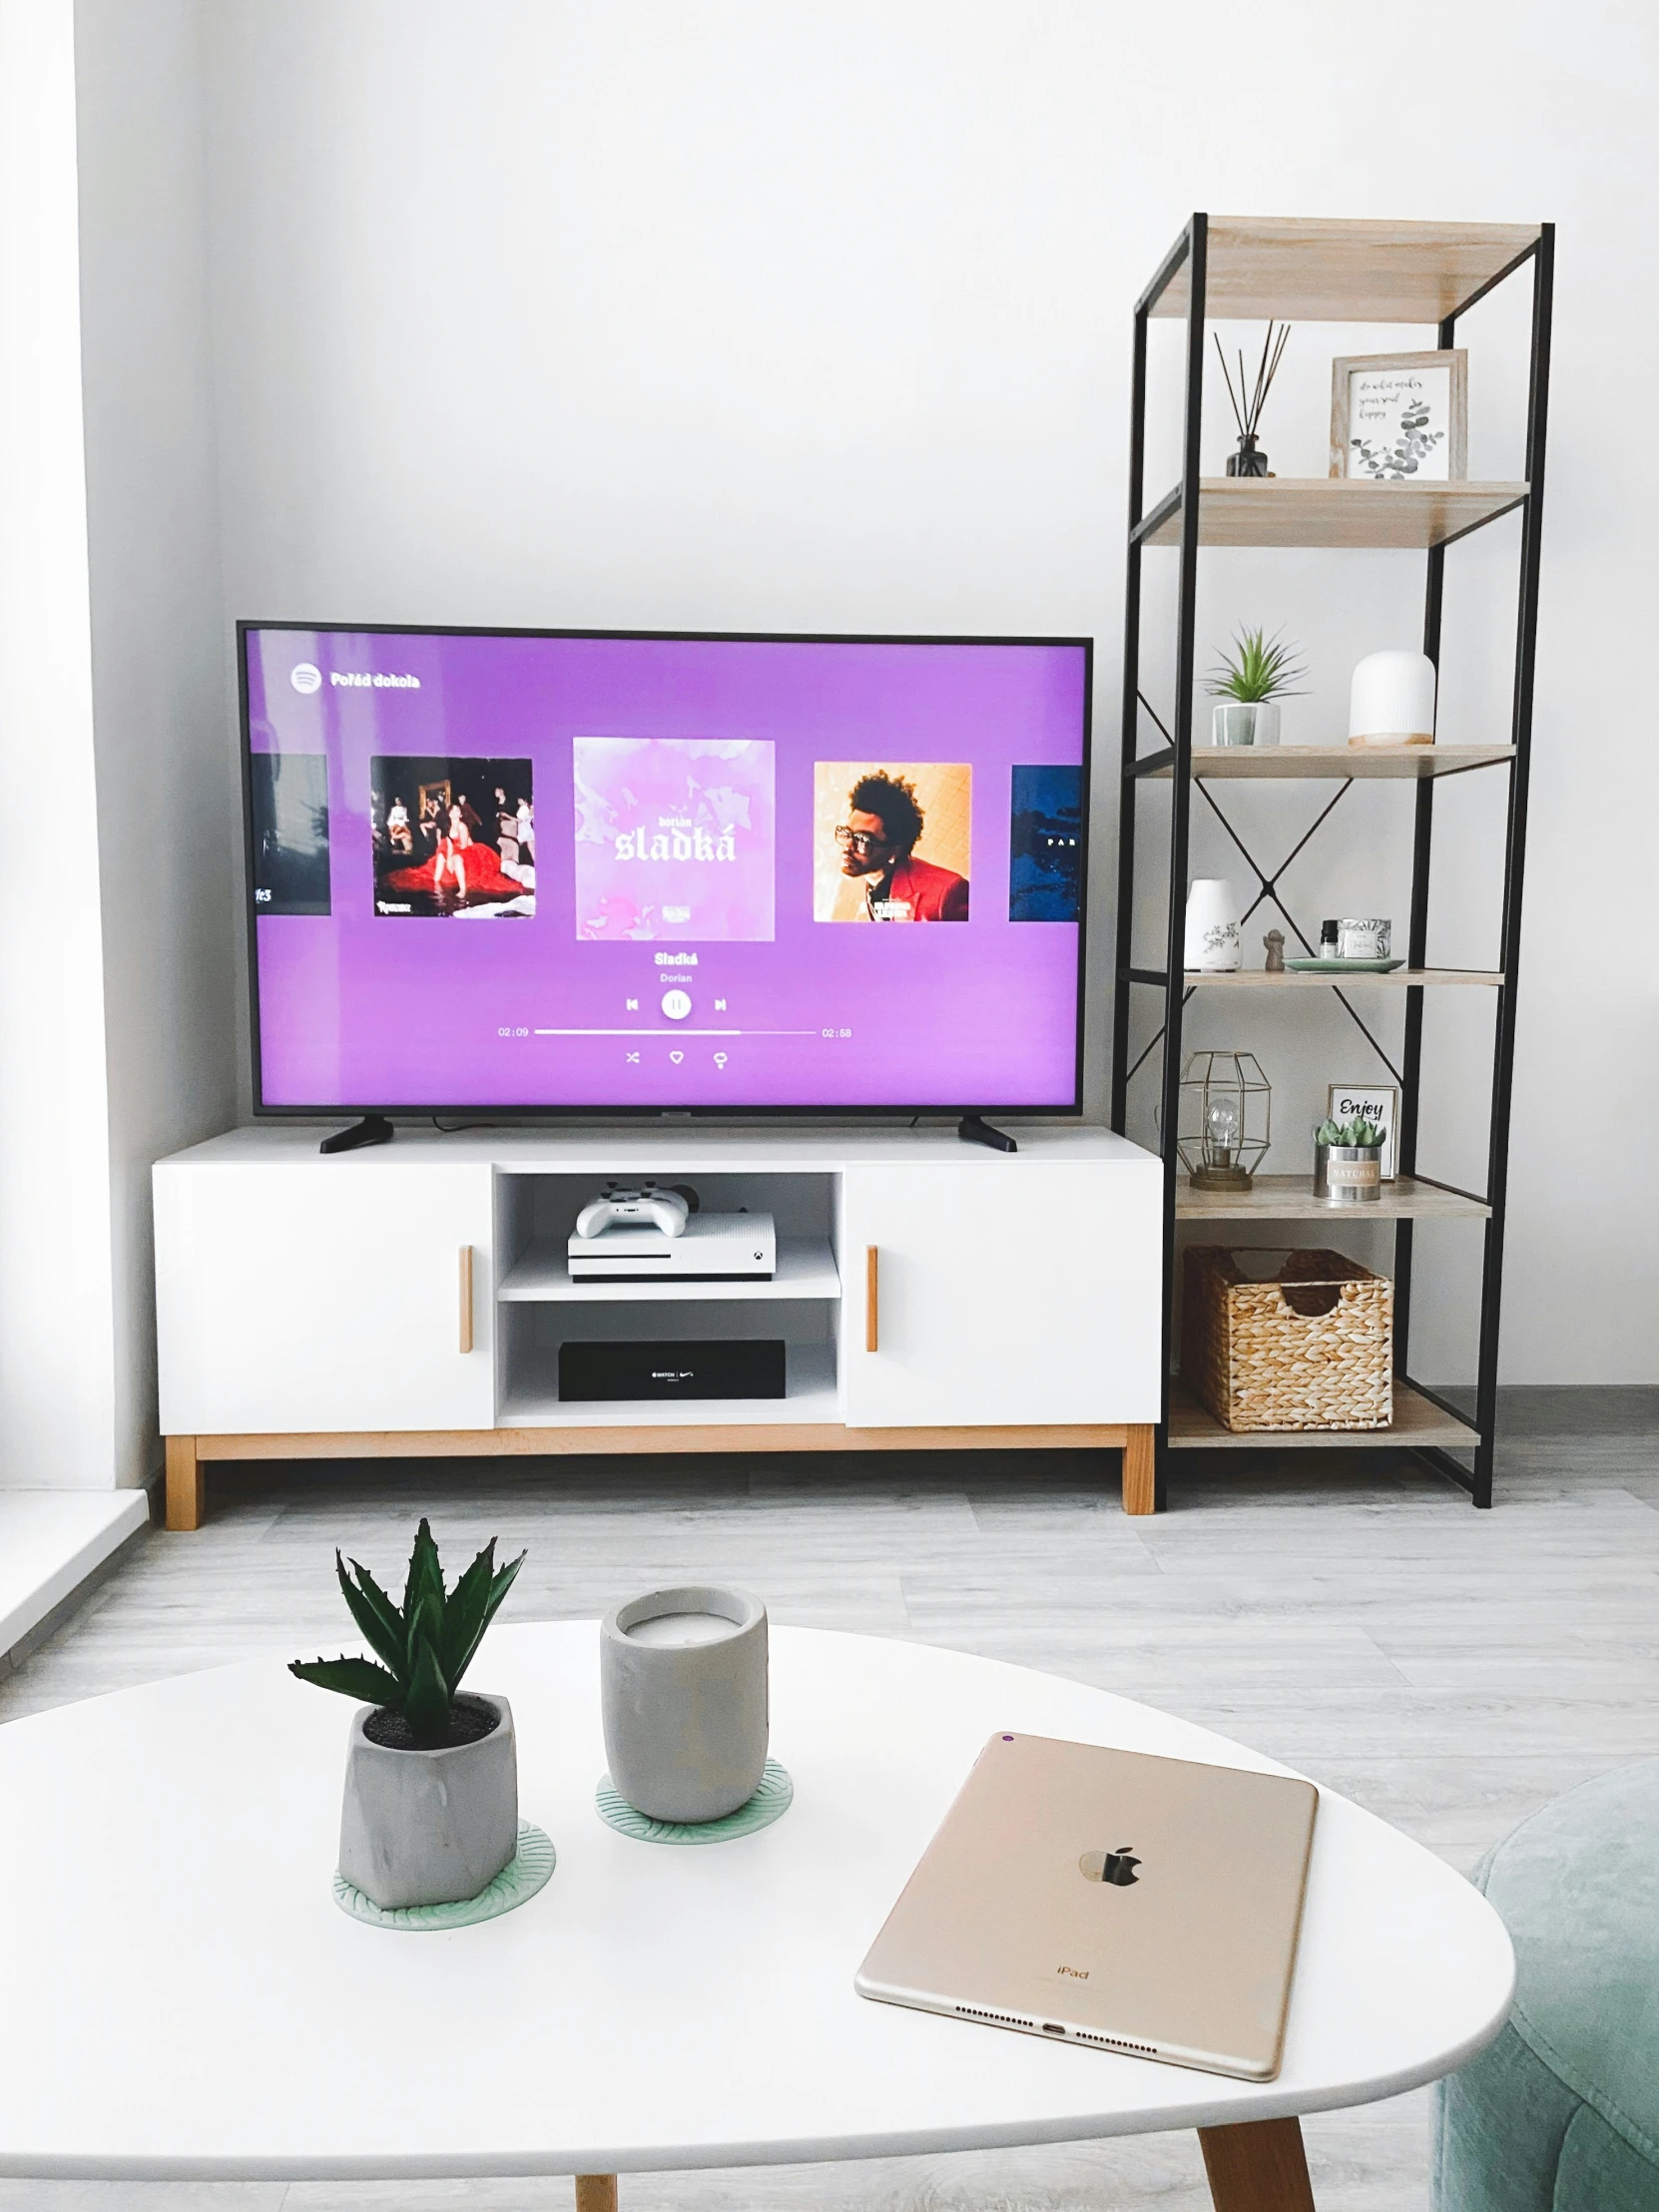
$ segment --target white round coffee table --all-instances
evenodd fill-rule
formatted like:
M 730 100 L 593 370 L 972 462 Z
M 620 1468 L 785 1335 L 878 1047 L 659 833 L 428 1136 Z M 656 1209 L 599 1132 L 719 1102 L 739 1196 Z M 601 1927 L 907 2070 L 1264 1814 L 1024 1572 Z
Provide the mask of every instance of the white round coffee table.
M 1296 2115 L 1381 2098 L 1451 2071 L 1496 2034 L 1511 2001 L 1514 1962 L 1504 1928 L 1476 1892 L 1433 1856 L 1332 1792 L 1322 1796 L 1283 2073 L 1264 2086 L 1062 2045 L 859 1999 L 853 1971 L 982 1743 L 1002 1727 L 1258 1768 L 1274 1762 L 1152 1709 L 1058 1678 L 927 1646 L 811 1630 L 773 1629 L 773 1749 L 796 1781 L 794 1808 L 770 1830 L 717 1846 L 671 1849 L 627 1840 L 597 1819 L 592 1794 L 602 1767 L 595 1623 L 497 1628 L 485 1643 L 476 1685 L 511 1697 L 520 1742 L 521 1810 L 555 1839 L 558 1869 L 539 1897 L 499 1921 L 443 1934 L 393 1934 L 354 1923 L 330 1897 L 348 1703 L 293 1682 L 278 1660 L 184 1676 L 0 1727 L 0 2175 L 216 2179 L 575 2174 L 586 2207 L 612 2202 L 618 2173 L 1007 2146 L 1196 2126 L 1224 2212 L 1311 2205 Z

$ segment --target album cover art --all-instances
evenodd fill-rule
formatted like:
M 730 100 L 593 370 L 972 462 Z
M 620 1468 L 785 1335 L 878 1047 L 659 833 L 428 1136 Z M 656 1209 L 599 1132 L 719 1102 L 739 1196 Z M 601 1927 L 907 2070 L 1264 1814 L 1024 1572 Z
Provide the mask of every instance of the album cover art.
M 535 837 L 531 763 L 527 760 L 435 757 L 374 757 L 370 764 L 370 813 L 376 914 L 389 917 L 490 918 L 533 916 L 535 909 Z
M 1012 770 L 1010 823 L 1011 836 L 1009 918 L 1017 922 L 1059 921 L 1076 922 L 1080 918 L 1082 843 L 1082 770 L 1075 766 L 1015 765 Z
M 249 755 L 253 853 L 254 900 L 257 913 L 279 915 L 328 915 L 331 910 L 329 859 L 329 820 L 326 758 L 320 754 L 274 752 Z
M 814 914 L 819 922 L 965 921 L 969 918 L 972 769 L 966 764 L 842 762 L 815 764 Z
M 633 739 L 587 736 L 574 739 L 576 927 L 578 938 L 590 941 L 772 941 L 775 934 L 775 747 L 769 740 Z

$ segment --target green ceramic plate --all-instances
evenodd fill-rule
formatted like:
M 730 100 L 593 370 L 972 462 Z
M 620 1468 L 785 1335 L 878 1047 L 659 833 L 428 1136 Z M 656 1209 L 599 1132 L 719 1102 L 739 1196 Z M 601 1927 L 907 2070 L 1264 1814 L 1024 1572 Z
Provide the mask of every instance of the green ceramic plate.
M 520 1820 L 516 1857 L 474 1898 L 449 1903 L 393 1909 L 381 1908 L 336 1873 L 333 1879 L 333 1896 L 340 1909 L 366 1925 L 406 1932 L 434 1932 L 465 1927 L 500 1917 L 533 1898 L 545 1885 L 554 1871 L 556 1856 L 553 1844 L 539 1826 Z
M 1297 957 L 1287 959 L 1286 968 L 1300 972 L 1313 972 L 1379 973 L 1391 971 L 1405 964 L 1402 958 L 1339 958 Z
M 773 1824 L 788 1810 L 793 1800 L 793 1782 L 787 1771 L 776 1761 L 768 1758 L 760 1786 L 750 1800 L 725 1818 L 698 1824 L 657 1821 L 639 1812 L 618 1793 L 607 1773 L 596 1787 L 596 1807 L 602 1819 L 620 1833 L 644 1842 L 674 1845 L 710 1844 L 748 1835 Z

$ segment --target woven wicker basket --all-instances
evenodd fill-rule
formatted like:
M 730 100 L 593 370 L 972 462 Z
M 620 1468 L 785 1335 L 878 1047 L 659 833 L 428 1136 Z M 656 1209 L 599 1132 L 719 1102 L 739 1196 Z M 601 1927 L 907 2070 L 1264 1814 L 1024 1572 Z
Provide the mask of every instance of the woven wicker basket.
M 1291 1251 L 1273 1280 L 1247 1279 L 1234 1253 L 1223 1247 L 1193 1246 L 1185 1251 L 1181 1373 L 1190 1391 L 1230 1430 L 1378 1429 L 1391 1426 L 1391 1282 L 1329 1250 Z

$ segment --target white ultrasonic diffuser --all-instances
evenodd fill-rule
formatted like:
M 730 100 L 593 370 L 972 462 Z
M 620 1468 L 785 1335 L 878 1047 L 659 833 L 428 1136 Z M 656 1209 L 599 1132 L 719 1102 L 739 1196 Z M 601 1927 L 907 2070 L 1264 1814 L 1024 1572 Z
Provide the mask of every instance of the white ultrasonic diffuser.
M 1352 681 L 1349 738 L 1350 746 L 1428 745 L 1434 743 L 1436 674 L 1433 663 L 1419 651 L 1389 650 L 1373 653 L 1358 662 Z

